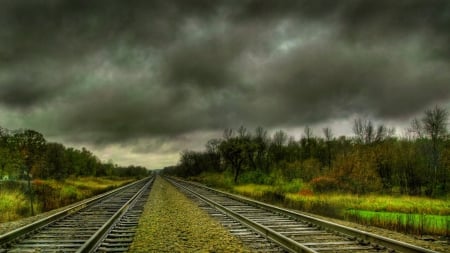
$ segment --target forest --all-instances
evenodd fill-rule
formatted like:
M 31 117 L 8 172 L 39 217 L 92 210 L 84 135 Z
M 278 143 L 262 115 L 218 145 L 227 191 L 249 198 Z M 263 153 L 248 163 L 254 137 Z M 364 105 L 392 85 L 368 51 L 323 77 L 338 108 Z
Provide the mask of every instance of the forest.
M 80 150 L 69 147 L 68 148 L 61 144 L 47 141 L 42 134 L 36 131 L 27 129 L 23 130 L 10 130 L 0 127 L 0 180 L 26 180 L 29 176 L 35 179 L 50 179 L 63 180 L 71 176 L 92 176 L 96 177 L 105 176 L 132 177 L 138 177 L 148 175 L 146 168 L 139 166 L 128 166 L 124 167 L 116 165 L 111 162 L 103 162 L 87 149 L 83 148 Z
M 207 173 L 230 174 L 234 184 L 247 183 L 271 185 L 281 182 L 291 182 L 297 180 L 308 183 L 314 192 L 336 192 L 358 194 L 374 193 L 389 194 L 395 193 L 408 195 L 437 197 L 448 195 L 450 174 L 450 140 L 448 132 L 448 110 L 435 106 L 434 108 L 426 110 L 420 118 L 415 118 L 402 136 L 395 134 L 395 130 L 382 124 L 377 125 L 368 119 L 356 118 L 353 123 L 353 136 L 334 136 L 331 128 L 323 128 L 321 133 L 316 135 L 310 127 L 305 127 L 300 140 L 289 136 L 281 130 L 269 135 L 267 130 L 257 127 L 253 132 L 242 126 L 237 130 L 225 129 L 222 138 L 209 140 L 204 151 L 183 151 L 178 165 L 164 168 L 163 173 L 189 178 Z

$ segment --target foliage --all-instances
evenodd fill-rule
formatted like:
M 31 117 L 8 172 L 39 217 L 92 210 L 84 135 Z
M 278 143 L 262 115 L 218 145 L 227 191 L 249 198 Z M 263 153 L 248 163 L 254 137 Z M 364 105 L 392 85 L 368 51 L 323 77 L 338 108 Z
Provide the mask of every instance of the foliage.
M 287 193 L 297 193 L 301 191 L 303 189 L 305 189 L 305 186 L 302 180 L 300 179 L 296 179 L 286 182 L 282 182 L 276 185 L 275 186 L 278 192 Z
M 71 148 L 66 148 L 63 144 L 47 142 L 42 134 L 33 130 L 19 130 L 11 131 L 0 127 L 0 180 L 17 180 L 26 179 L 30 175 L 34 178 L 63 180 L 71 176 L 97 176 L 142 177 L 148 174 L 147 170 L 143 167 L 135 166 L 121 167 L 110 162 L 106 163 L 101 162 L 97 157 L 85 148 L 79 150 Z
M 314 191 L 315 192 L 321 193 L 326 192 L 333 192 L 338 190 L 339 188 L 339 184 L 338 180 L 332 177 L 326 176 L 321 176 L 313 179 L 310 184 Z
M 268 136 L 267 131 L 259 127 L 252 133 L 242 126 L 236 131 L 227 128 L 222 139 L 214 139 L 208 142 L 206 151 L 183 151 L 179 164 L 164 169 L 163 173 L 184 177 L 195 177 L 206 172 L 215 172 L 219 174 L 232 174 L 234 184 L 277 184 L 299 180 L 310 184 L 316 192 L 338 192 L 359 194 L 400 192 L 401 194 L 430 196 L 434 197 L 445 196 L 449 194 L 450 162 L 450 142 L 447 123 L 448 117 L 447 111 L 436 106 L 434 109 L 425 111 L 423 117 L 412 122 L 411 127 L 403 138 L 394 137 L 394 130 L 383 125 L 376 125 L 369 119 L 355 119 L 353 129 L 355 135 L 351 137 L 344 136 L 334 137 L 331 128 L 323 128 L 324 137 L 315 136 L 311 128 L 306 127 L 303 136 L 297 140 L 282 131 L 276 131 L 272 136 Z
M 209 186 L 221 189 L 228 190 L 232 188 L 233 184 L 232 175 L 228 172 L 221 173 L 213 172 L 202 172 L 201 174 L 193 177 L 191 177 L 188 179 L 195 181 L 201 182 L 206 185 Z
M 236 132 L 231 129 L 225 129 L 223 139 L 213 139 L 216 148 L 209 148 L 206 152 L 198 151 L 185 151 L 177 166 L 165 168 L 163 173 L 184 177 L 190 177 L 213 186 L 224 188 L 234 192 L 265 201 L 282 204 L 289 207 L 337 218 L 345 218 L 419 234 L 425 232 L 441 234 L 443 230 L 448 229 L 449 224 L 438 221 L 449 217 L 450 141 L 448 133 L 448 113 L 444 109 L 436 107 L 425 112 L 423 117 L 412 122 L 411 127 L 403 138 L 393 137 L 394 130 L 382 125 L 376 125 L 369 119 L 355 119 L 353 128 L 355 135 L 351 137 L 346 136 L 334 137 L 331 128 L 323 128 L 324 138 L 315 136 L 311 128 L 306 127 L 303 136 L 297 140 L 282 131 L 275 132 L 273 136 L 268 136 L 267 131 L 258 126 L 252 134 L 241 126 Z M 214 163 L 209 159 L 214 153 Z M 376 217 L 368 212 L 378 212 Z M 392 198 L 388 195 L 400 195 Z M 355 210 L 352 214 L 349 210 Z

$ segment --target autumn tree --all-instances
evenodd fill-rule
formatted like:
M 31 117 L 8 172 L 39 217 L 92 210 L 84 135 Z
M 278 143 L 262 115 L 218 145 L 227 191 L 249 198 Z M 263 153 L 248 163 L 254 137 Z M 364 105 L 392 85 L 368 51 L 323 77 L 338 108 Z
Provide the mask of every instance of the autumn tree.
M 12 137 L 13 143 L 16 149 L 22 157 L 24 161 L 25 165 L 24 172 L 28 174 L 32 173 L 34 174 L 38 174 L 43 164 L 43 152 L 45 149 L 46 141 L 42 134 L 36 131 L 32 130 L 25 130 L 21 131 L 17 131 Z

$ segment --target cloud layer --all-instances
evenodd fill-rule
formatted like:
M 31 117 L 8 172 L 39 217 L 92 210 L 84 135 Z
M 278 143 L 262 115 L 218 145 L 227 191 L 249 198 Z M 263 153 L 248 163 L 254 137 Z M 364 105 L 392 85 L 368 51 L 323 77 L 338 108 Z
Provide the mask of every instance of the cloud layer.
M 224 128 L 237 126 L 292 127 L 320 123 L 360 114 L 369 115 L 381 120 L 405 119 L 435 104 L 449 106 L 450 62 L 450 2 L 437 0 L 382 1 L 335 1 L 327 0 L 305 1 L 211 1 L 207 0 L 185 1 L 131 1 L 18 0 L 0 2 L 0 107 L 6 113 L 1 119 L 8 126 L 7 114 L 21 118 L 21 127 L 36 128 L 51 136 L 63 136 L 66 141 L 111 145 L 119 143 L 134 143 L 141 138 L 175 141 L 182 136 L 203 131 L 218 131 Z

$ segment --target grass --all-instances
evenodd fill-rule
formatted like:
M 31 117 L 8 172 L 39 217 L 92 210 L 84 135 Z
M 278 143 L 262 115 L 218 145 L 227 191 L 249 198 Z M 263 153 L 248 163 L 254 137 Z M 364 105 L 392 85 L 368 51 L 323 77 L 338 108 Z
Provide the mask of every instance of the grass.
M 64 181 L 50 180 L 34 180 L 32 186 L 34 194 L 34 200 L 33 204 L 35 214 L 48 211 L 53 209 L 58 208 L 107 191 L 133 181 L 133 179 L 125 178 L 109 178 L 81 177 L 77 178 L 73 177 Z M 0 222 L 7 222 L 30 216 L 31 215 L 29 198 L 26 192 L 27 188 L 20 184 L 12 181 L 3 185 L 0 192 Z
M 99 190 L 107 188 L 113 186 L 113 187 L 117 187 L 133 181 L 133 179 L 127 178 L 117 178 L 103 177 L 105 178 L 99 177 L 84 177 L 80 178 L 72 177 L 65 180 L 65 184 L 68 184 L 76 186 L 77 188 L 84 189 L 82 188 L 90 189 Z
M 233 182 L 232 175 L 228 173 L 220 173 L 208 172 L 204 172 L 199 175 L 198 176 L 189 178 L 191 180 L 201 182 L 206 185 L 217 188 L 225 190 L 230 190 L 234 184 Z
M 30 204 L 29 200 L 26 195 L 22 192 L 18 190 L 2 190 L 0 193 L 0 223 L 12 220 L 15 220 L 24 216 L 28 214 L 30 210 Z
M 425 234 L 448 235 L 450 224 L 450 202 L 446 200 L 421 197 L 402 196 L 392 197 L 394 196 L 376 195 L 359 196 L 348 194 L 326 194 L 303 196 L 300 194 L 286 194 L 286 199 L 285 204 L 290 207 L 335 218 L 343 219 L 357 222 L 362 224 L 371 225 L 403 232 L 422 235 Z
M 220 174 L 208 173 L 200 176 L 195 179 L 211 186 L 218 187 L 239 194 L 259 200 L 282 205 L 286 207 L 339 219 L 349 220 L 368 225 L 372 225 L 395 230 L 412 234 L 425 234 L 448 235 L 450 227 L 450 200 L 446 199 L 435 199 L 423 197 L 376 195 L 378 194 L 359 195 L 336 193 L 315 194 L 307 184 L 297 180 L 286 182 L 277 179 L 273 184 L 253 184 L 249 183 L 234 185 L 226 173 Z
M 425 214 L 409 213 L 387 212 L 383 212 L 360 210 L 347 210 L 346 215 L 347 219 L 356 221 L 363 224 L 374 225 L 398 231 L 411 232 L 422 235 L 425 234 L 448 235 L 450 227 L 450 216 L 433 215 Z
M 353 209 L 356 210 L 362 210 L 378 212 L 388 212 L 411 213 L 430 214 L 447 216 L 450 215 L 450 201 L 439 199 L 434 199 L 423 197 L 401 196 L 373 195 L 361 195 L 361 196 L 349 194 L 317 194 L 306 196 L 298 193 L 294 194 L 290 194 L 286 194 L 287 199 L 292 202 L 324 202 L 328 203 L 332 206 L 345 210 Z
M 273 187 L 272 186 L 264 185 L 250 184 L 247 184 L 243 185 L 239 185 L 234 187 L 233 190 L 237 193 L 254 198 L 260 198 L 266 195 L 267 193 L 272 192 Z

